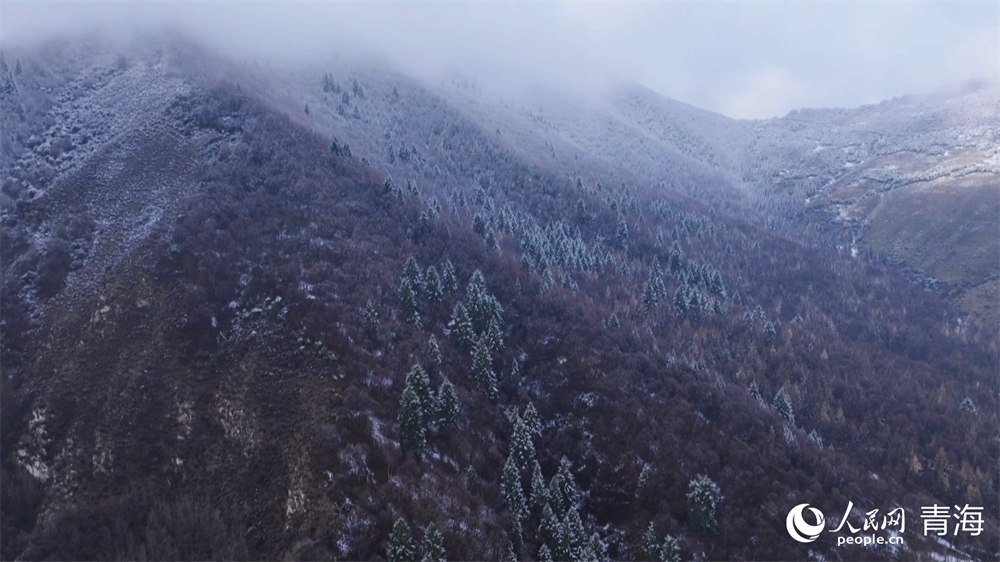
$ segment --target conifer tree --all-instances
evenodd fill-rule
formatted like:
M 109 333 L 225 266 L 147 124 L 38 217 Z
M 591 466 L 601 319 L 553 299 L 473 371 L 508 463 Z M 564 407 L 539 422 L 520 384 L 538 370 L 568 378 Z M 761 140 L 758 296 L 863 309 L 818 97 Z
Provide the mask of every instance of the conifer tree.
M 586 560 L 593 560 L 597 562 L 610 562 L 610 558 L 608 554 L 608 546 L 606 541 L 595 531 L 590 538 L 589 549 L 590 557 Z
M 552 506 L 547 501 L 543 507 L 540 527 L 544 539 L 547 544 L 557 545 L 563 535 L 561 521 L 556 514 Z
M 533 403 L 529 403 L 525 410 L 524 414 L 522 417 L 523 422 L 532 435 L 537 436 L 541 436 L 541 424 L 539 415 Z M 514 363 L 516 371 L 517 362 Z
M 419 290 L 423 285 L 421 268 L 417 263 L 415 257 L 411 255 L 407 259 L 404 265 L 402 276 L 403 282 L 411 286 L 415 292 L 419 292 Z
M 507 504 L 515 518 L 520 519 L 524 517 L 527 513 L 527 504 L 525 499 L 520 481 L 517 463 L 512 456 L 509 456 L 505 464 L 502 477 L 502 491 Z
M 650 522 L 643 536 L 642 545 L 643 550 L 647 557 L 651 559 L 658 555 L 659 543 L 653 522 Z
M 485 336 L 488 346 L 491 351 L 499 352 L 503 350 L 504 343 L 502 333 L 495 318 L 490 318 Z
M 429 377 L 421 365 L 415 364 L 407 375 L 405 383 L 405 387 L 412 387 L 414 391 L 420 400 L 423 413 L 423 420 L 425 425 L 432 420 L 434 402 Z
M 538 562 L 555 562 L 551 551 L 547 545 L 544 543 L 539 547 L 538 558 Z
M 689 299 L 685 285 L 680 284 L 675 292 L 674 299 L 674 308 L 682 315 L 686 315 L 690 308 Z
M 398 518 L 395 523 L 389 538 L 386 555 L 388 562 L 413 562 L 416 558 L 409 527 L 402 518 Z
M 485 237 L 487 225 L 485 220 L 479 212 L 474 216 L 473 223 L 473 229 L 475 233 L 481 237 Z
M 434 335 L 431 335 L 426 346 L 426 353 L 436 366 L 440 367 L 443 362 L 443 358 L 438 341 Z
M 420 452 L 426 445 L 426 425 L 427 413 L 424 402 L 421 397 L 416 380 L 408 376 L 406 385 L 401 400 L 401 411 L 399 416 L 401 440 L 405 448 Z
M 527 470 L 535 460 L 536 453 L 530 431 L 521 417 L 516 417 L 511 442 L 510 456 L 515 462 L 519 471 Z
M 366 305 L 363 315 L 363 324 L 364 334 L 371 344 L 377 343 L 378 339 L 379 323 L 378 314 L 371 301 L 369 300 Z
M 466 352 L 471 348 L 475 335 L 473 325 L 465 306 L 461 303 L 455 305 L 451 319 L 446 328 L 447 334 L 453 346 L 460 351 Z
M 454 387 L 447 378 L 445 379 L 439 388 L 437 395 L 437 405 L 436 412 L 437 424 L 442 431 L 446 431 L 457 422 L 459 411 L 457 396 Z
M 431 264 L 427 269 L 424 275 L 423 287 L 429 301 L 433 303 L 438 303 L 442 301 L 444 294 L 441 280 L 435 267 Z
M 441 533 L 434 524 L 431 524 L 425 529 L 421 548 L 422 552 L 421 562 L 447 562 L 446 554 L 443 543 L 443 538 Z
M 444 293 L 449 294 L 455 293 L 458 289 L 458 283 L 454 267 L 449 259 L 447 260 L 443 266 L 442 275 L 442 286 Z
M 492 368 L 492 362 L 489 349 L 484 339 L 480 339 L 477 343 L 473 355 L 472 370 L 473 378 L 478 389 L 485 393 L 490 401 L 495 401 L 498 397 L 498 392 L 496 386 L 496 378 Z
M 393 181 L 391 175 L 388 175 L 385 179 L 383 185 L 385 195 L 386 194 L 392 194 L 395 190 L 395 186 Z
M 680 562 L 681 559 L 679 547 L 677 539 L 669 535 L 667 535 L 657 551 L 657 557 L 660 562 Z
M 543 504 L 547 504 L 547 490 L 545 486 L 544 479 L 540 465 L 537 460 L 534 460 L 531 484 L 531 493 L 530 495 L 531 505 L 537 509 L 543 506 Z
M 690 525 L 698 531 L 708 534 L 714 533 L 716 526 L 716 512 L 718 504 L 722 500 L 721 492 L 717 484 L 705 475 L 699 475 L 690 481 L 687 495 L 688 503 L 688 520 Z
M 777 335 L 775 326 L 772 321 L 768 321 L 765 325 L 763 332 L 765 338 L 767 342 L 772 342 L 776 339 Z
M 765 402 L 762 396 L 761 392 L 757 383 L 755 380 L 751 380 L 751 381 L 748 387 L 748 392 L 761 406 L 765 406 Z
M 621 247 L 627 247 L 629 239 L 629 230 L 624 215 L 619 214 L 616 229 L 616 240 Z
M 399 290 L 400 305 L 402 314 L 405 321 L 419 326 L 421 325 L 421 320 L 417 304 L 416 295 L 413 286 L 404 279 Z
M 773 399 L 771 404 L 773 409 L 783 418 L 793 425 L 795 424 L 794 414 L 790 400 L 783 386 L 779 390 Z

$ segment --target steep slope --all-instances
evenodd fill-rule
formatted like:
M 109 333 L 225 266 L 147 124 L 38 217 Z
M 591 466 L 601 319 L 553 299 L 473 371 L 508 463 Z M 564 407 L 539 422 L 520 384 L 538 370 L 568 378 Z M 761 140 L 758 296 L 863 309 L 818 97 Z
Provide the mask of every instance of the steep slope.
M 19 55 L 41 70 L 71 56 L 87 61 L 60 73 L 49 101 L 52 124 L 28 120 L 18 134 L 37 135 L 42 147 L 74 134 L 92 136 L 70 164 L 42 175 L 59 157 L 36 150 L 4 166 L 2 326 L 2 556 L 10 559 L 210 558 L 373 559 L 386 556 L 396 519 L 407 520 L 417 538 L 433 523 L 451 559 L 537 558 L 543 546 L 562 558 L 646 559 L 642 537 L 651 522 L 659 539 L 670 533 L 684 558 L 825 559 L 907 558 L 918 552 L 992 559 L 998 554 L 997 332 L 908 283 L 891 269 L 797 242 L 735 219 L 583 153 L 566 162 L 517 149 L 436 90 L 374 65 L 351 62 L 313 74 L 232 64 L 177 39 L 159 39 L 126 60 L 74 50 Z M 970 503 L 985 507 L 985 533 L 941 543 L 908 531 L 904 550 L 838 547 L 827 537 L 806 547 L 785 536 L 781 523 L 790 507 L 806 501 L 833 515 L 850 502 L 860 509 L 905 507 L 914 527 L 922 505 Z M 713 521 L 699 515 L 686 496 L 701 474 L 722 490 Z M 451 382 L 459 414 L 453 423 L 412 406 L 446 394 Z M 2 102 L 5 116 L 30 92 L 31 73 Z M 515 487 L 531 504 L 518 515 Z M 469 323 L 458 322 L 458 304 L 467 306 Z M 432 390 L 420 389 L 419 363 Z

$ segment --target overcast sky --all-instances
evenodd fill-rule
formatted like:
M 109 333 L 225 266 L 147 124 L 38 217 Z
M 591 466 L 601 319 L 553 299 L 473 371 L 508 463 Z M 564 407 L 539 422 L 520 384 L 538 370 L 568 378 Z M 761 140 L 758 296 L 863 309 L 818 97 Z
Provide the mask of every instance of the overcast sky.
M 345 45 L 377 47 L 398 63 L 421 72 L 440 72 L 458 65 L 497 79 L 549 78 L 574 88 L 592 87 L 610 74 L 637 81 L 662 94 L 734 117 L 773 117 L 801 107 L 852 107 L 907 93 L 922 93 L 953 87 L 976 77 L 994 81 L 1000 79 L 1000 1 L 980 2 L 778 2 L 490 3 L 463 4 L 446 2 L 389 3 L 285 3 L 107 2 L 103 3 L 3 2 L 0 6 L 0 40 L 5 45 L 36 41 L 99 25 L 122 31 L 175 22 L 237 54 L 277 57 L 323 56 Z

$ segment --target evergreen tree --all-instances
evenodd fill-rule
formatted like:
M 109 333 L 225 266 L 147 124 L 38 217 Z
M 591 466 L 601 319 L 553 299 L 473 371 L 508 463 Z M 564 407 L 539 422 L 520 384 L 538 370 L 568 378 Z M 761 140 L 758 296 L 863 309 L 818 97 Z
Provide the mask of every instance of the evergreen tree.
M 624 215 L 619 214 L 616 229 L 616 239 L 619 245 L 624 248 L 627 247 L 629 239 L 629 230 Z
M 538 562 L 555 562 L 551 551 L 547 545 L 543 543 L 540 547 L 538 553 Z
M 559 558 L 577 561 L 585 561 L 593 559 L 592 553 L 589 552 L 589 542 L 584 529 L 582 519 L 578 510 L 574 507 L 570 507 L 567 512 L 563 520 L 563 535 L 559 550 L 566 555 Z
M 490 318 L 485 336 L 488 346 L 491 351 L 499 352 L 503 350 L 504 343 L 502 333 L 495 318 Z
M 492 362 L 489 349 L 484 339 L 480 339 L 477 343 L 473 353 L 472 372 L 477 388 L 485 393 L 490 401 L 495 401 L 498 397 L 498 392 L 496 386 L 496 378 L 492 368 Z
M 589 552 L 591 557 L 586 560 L 593 560 L 596 562 L 610 562 L 610 558 L 608 554 L 608 546 L 605 540 L 596 532 L 591 535 L 589 547 Z
M 414 391 L 420 400 L 422 410 L 424 415 L 423 420 L 425 425 L 431 421 L 433 412 L 434 402 L 433 396 L 430 384 L 430 379 L 428 375 L 421 365 L 415 364 L 407 375 L 405 383 L 405 387 L 412 387 Z
M 533 466 L 531 485 L 531 505 L 536 508 L 540 508 L 543 504 L 547 504 L 547 490 L 545 486 L 544 479 L 540 465 L 536 459 Z
M 443 358 L 438 341 L 434 335 L 431 335 L 426 346 L 426 354 L 438 368 L 443 364 Z
M 659 543 L 653 522 L 650 522 L 643 536 L 642 547 L 644 552 L 649 560 L 657 556 L 659 549 Z
M 386 194 L 392 194 L 395 190 L 395 186 L 393 181 L 391 175 L 388 175 L 385 179 L 383 185 L 385 195 Z
M 580 499 L 580 492 L 571 469 L 571 463 L 564 455 L 560 461 L 560 465 L 557 473 L 553 478 L 552 483 L 557 491 L 565 510 L 574 509 Z M 550 488 L 550 498 L 551 496 L 551 486 Z
M 748 387 L 748 392 L 761 406 L 765 406 L 765 403 L 758 385 L 755 380 L 751 380 L 751 381 Z
M 422 552 L 421 562 L 447 562 L 446 554 L 443 543 L 443 537 L 440 531 L 432 523 L 425 529 L 421 548 Z
M 519 471 L 527 470 L 530 465 L 535 461 L 536 453 L 530 431 L 522 419 L 518 415 L 515 420 L 511 444 L 510 456 L 515 462 Z
M 680 284 L 675 292 L 674 299 L 674 308 L 682 315 L 686 315 L 690 308 L 689 299 L 685 285 Z
M 458 289 L 458 283 L 454 267 L 448 259 L 443 266 L 442 279 L 443 289 L 446 294 L 450 294 L 456 292 Z
M 541 436 L 541 425 L 540 418 L 536 409 L 532 403 L 529 403 L 525 410 L 524 414 L 521 419 L 531 434 L 537 436 Z M 517 364 L 515 361 L 515 371 Z
M 481 237 L 485 237 L 487 225 L 485 220 L 479 212 L 474 216 L 473 223 L 473 231 Z
M 520 480 L 516 461 L 514 460 L 513 456 L 509 456 L 505 464 L 502 477 L 502 492 L 508 506 L 515 518 L 520 519 L 524 517 L 527 513 L 527 506 Z
M 558 545 L 563 536 L 562 523 L 549 503 L 545 503 L 542 510 L 542 515 L 540 527 L 545 543 L 554 545 Z M 561 560 L 565 558 L 559 557 Z M 553 556 L 557 555 L 555 552 Z
M 438 303 L 442 301 L 444 294 L 441 280 L 435 267 L 432 265 L 427 268 L 424 277 L 423 287 L 429 301 L 433 303 Z
M 657 557 L 660 562 L 680 562 L 681 558 L 678 542 L 674 537 L 667 535 L 657 551 Z
M 966 396 L 959 404 L 959 410 L 962 412 L 970 413 L 974 414 L 977 413 L 977 409 L 974 403 L 970 397 Z
M 640 473 L 638 481 L 636 493 L 637 497 L 639 496 L 646 485 L 651 471 L 649 463 L 643 463 L 643 467 Z
M 490 320 L 495 319 L 499 325 L 502 321 L 501 313 L 502 308 L 494 296 L 489 293 L 482 272 L 477 269 L 472 275 L 467 287 L 466 305 L 476 331 L 481 332 L 487 327 Z
M 411 286 L 414 290 L 414 292 L 419 292 L 419 288 L 423 286 L 421 268 L 417 263 L 415 258 L 411 255 L 407 259 L 404 265 L 402 277 L 403 282 Z
M 444 379 L 437 393 L 437 406 L 436 411 L 437 424 L 442 431 L 445 431 L 451 427 L 457 422 L 459 412 L 458 399 L 454 387 L 448 379 Z
M 378 314 L 371 301 L 368 301 L 363 314 L 363 328 L 365 336 L 373 346 L 378 340 L 379 323 Z
M 776 339 L 777 335 L 775 326 L 772 321 L 768 321 L 765 325 L 763 332 L 765 338 L 767 342 L 772 342 Z
M 388 562 L 413 562 L 416 558 L 409 527 L 402 518 L 398 518 L 395 523 L 389 538 L 386 555 Z
M 684 257 L 675 235 L 675 239 L 670 248 L 668 256 L 668 265 L 672 273 L 676 275 L 676 274 L 680 273 L 684 263 Z
M 794 414 L 790 400 L 783 386 L 779 390 L 773 399 L 771 404 L 773 409 L 783 418 L 793 425 L 795 424 Z
M 406 385 L 401 401 L 401 410 L 399 418 L 401 440 L 405 448 L 420 452 L 426 445 L 426 425 L 427 413 L 424 402 L 420 395 L 419 385 L 414 378 L 408 376 Z
M 404 279 L 399 290 L 400 305 L 402 314 L 405 321 L 416 325 L 419 327 L 421 323 L 420 315 L 418 309 L 416 295 L 413 286 Z
M 722 498 L 718 485 L 705 475 L 699 475 L 690 481 L 687 495 L 688 505 L 688 523 L 695 529 L 706 534 L 714 533 L 716 526 L 716 512 L 718 504 Z
M 465 307 L 461 302 L 455 305 L 451 319 L 446 328 L 447 334 L 453 346 L 460 351 L 465 352 L 471 348 L 475 334 L 472 322 Z

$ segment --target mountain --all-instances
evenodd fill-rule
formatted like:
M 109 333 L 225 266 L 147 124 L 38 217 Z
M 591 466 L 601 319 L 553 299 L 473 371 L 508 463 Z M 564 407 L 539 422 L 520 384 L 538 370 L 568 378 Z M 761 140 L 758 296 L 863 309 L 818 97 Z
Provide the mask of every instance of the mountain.
M 8 559 L 407 559 L 444 553 L 451 559 L 650 559 L 823 559 L 996 558 L 999 553 L 998 327 L 913 283 L 893 264 L 803 240 L 802 231 L 835 238 L 840 224 L 826 217 L 853 183 L 891 165 L 877 144 L 852 168 L 835 173 L 842 145 L 795 134 L 796 119 L 738 122 L 627 85 L 596 97 L 536 92 L 544 107 L 493 98 L 465 77 L 430 83 L 377 61 L 342 58 L 319 67 L 296 68 L 227 59 L 181 37 L 161 35 L 122 45 L 97 37 L 6 54 L 2 71 L 2 288 L 1 557 Z M 840 546 L 827 534 L 807 546 L 790 538 L 781 525 L 790 509 L 806 502 L 828 515 L 860 525 L 866 511 L 905 509 L 904 545 Z M 922 506 L 983 506 L 983 533 L 940 538 L 919 532 Z M 905 197 L 928 213 L 919 184 L 890 181 L 881 209 L 852 224 L 874 245 L 883 211 Z M 829 132 L 840 119 L 862 130 L 842 112 L 821 112 L 801 130 Z M 771 174 L 788 163 L 790 196 L 772 192 Z M 942 152 L 936 167 L 966 166 Z M 902 130 L 892 143 L 926 142 Z

